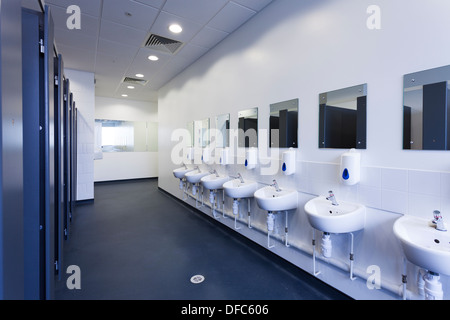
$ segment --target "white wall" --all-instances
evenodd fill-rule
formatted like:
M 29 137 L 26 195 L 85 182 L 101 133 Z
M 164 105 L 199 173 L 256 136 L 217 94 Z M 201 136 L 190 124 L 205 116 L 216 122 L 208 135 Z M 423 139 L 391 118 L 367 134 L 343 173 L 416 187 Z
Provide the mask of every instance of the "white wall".
M 299 206 L 296 212 L 290 214 L 290 242 L 306 252 L 284 247 L 279 241 L 272 251 L 307 271 L 312 273 L 311 244 L 312 230 L 307 221 L 303 208 L 307 201 L 317 195 L 323 195 L 332 188 L 338 199 L 357 201 L 367 206 L 367 224 L 365 229 L 355 234 L 355 269 L 361 276 L 359 280 L 349 281 L 347 273 L 322 262 L 319 266 L 322 272 L 319 278 L 347 294 L 360 299 L 399 298 L 383 288 L 395 290 L 401 286 L 402 250 L 392 231 L 393 222 L 403 214 L 421 216 L 431 219 L 434 208 L 441 210 L 446 220 L 450 222 L 450 153 L 433 151 L 402 151 L 402 125 L 403 75 L 409 73 L 450 64 L 450 42 L 444 40 L 450 27 L 448 16 L 450 2 L 443 0 L 422 1 L 418 0 L 376 1 L 381 10 L 381 30 L 369 30 L 365 24 L 368 18 L 367 9 L 373 2 L 366 0 L 295 1 L 289 0 L 277 0 L 252 20 L 159 91 L 159 187 L 180 198 L 179 182 L 172 176 L 172 170 L 180 165 L 171 161 L 171 151 L 179 141 L 170 141 L 171 134 L 178 128 L 186 128 L 186 122 L 231 113 L 231 129 L 237 129 L 237 111 L 259 106 L 259 129 L 268 129 L 269 104 L 299 97 L 299 148 L 297 152 L 297 173 L 289 178 L 278 174 L 269 176 L 261 175 L 263 167 L 259 166 L 252 172 L 246 172 L 243 166 L 215 167 L 223 174 L 243 173 L 244 178 L 258 181 L 262 187 L 276 177 L 281 187 L 294 188 L 299 192 Z M 368 83 L 368 98 L 367 149 L 362 151 L 362 182 L 356 187 L 345 187 L 338 183 L 338 163 L 344 150 L 318 149 L 318 93 Z M 348 265 L 348 239 L 346 235 L 333 235 L 333 259 L 337 264 Z M 382 273 L 382 290 L 369 290 L 361 277 L 367 276 L 367 267 L 378 264 Z M 252 218 L 256 229 L 266 230 L 266 215 L 252 200 Z M 242 228 L 239 232 L 265 247 L 266 237 L 253 229 Z M 416 267 L 408 263 L 408 289 L 416 293 Z M 450 277 L 442 276 L 446 299 L 450 299 Z M 283 238 L 283 217 L 277 217 L 277 238 Z M 232 218 L 221 222 L 232 227 Z M 210 214 L 210 208 L 203 207 L 204 214 Z M 228 198 L 225 206 L 230 211 L 231 204 Z M 241 215 L 241 220 L 246 222 L 246 215 Z M 215 166 L 201 166 L 206 170 Z M 274 154 L 275 162 L 280 157 Z
M 94 181 L 106 181 L 130 179 L 158 177 L 158 152 L 124 152 L 122 153 L 103 153 L 103 158 L 94 161 L 95 170 Z M 132 121 L 143 121 L 158 122 L 158 107 L 156 103 L 144 102 L 125 99 L 118 99 L 102 97 L 96 97 L 95 119 L 119 120 Z
M 94 123 L 95 101 L 95 92 L 94 75 L 93 73 L 69 69 L 65 69 L 65 75 L 70 81 L 70 89 L 74 96 L 75 106 L 78 109 L 77 118 L 77 200 L 89 200 L 94 199 L 94 165 L 93 161 L 94 155 Z

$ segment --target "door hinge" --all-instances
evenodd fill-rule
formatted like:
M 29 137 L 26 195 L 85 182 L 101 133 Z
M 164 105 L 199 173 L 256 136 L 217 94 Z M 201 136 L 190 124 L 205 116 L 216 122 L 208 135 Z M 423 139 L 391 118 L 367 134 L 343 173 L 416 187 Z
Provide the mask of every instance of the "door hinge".
M 58 76 L 56 74 L 54 78 L 55 82 L 55 86 L 58 86 L 59 84 Z
M 44 39 L 40 39 L 39 41 L 40 53 L 45 53 L 45 50 Z
M 64 101 L 67 101 L 67 94 L 64 94 Z

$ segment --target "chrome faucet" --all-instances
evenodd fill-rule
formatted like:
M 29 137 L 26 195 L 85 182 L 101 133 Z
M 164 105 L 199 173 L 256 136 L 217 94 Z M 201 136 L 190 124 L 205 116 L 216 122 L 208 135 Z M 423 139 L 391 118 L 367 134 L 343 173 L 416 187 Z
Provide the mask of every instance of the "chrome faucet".
M 441 231 L 447 231 L 446 227 L 444 223 L 443 218 L 440 212 L 441 211 L 435 210 L 433 213 L 434 218 L 432 222 L 432 223 L 436 225 L 436 230 Z
M 219 178 L 219 175 L 217 171 L 216 170 L 215 168 L 214 170 L 208 171 L 212 174 L 215 174 L 217 178 L 218 176 Z
M 270 186 L 273 186 L 276 190 L 278 192 L 282 191 L 281 190 L 278 185 L 277 181 L 274 179 L 273 182 L 274 183 Z
M 239 179 L 241 183 L 245 183 L 245 182 L 243 178 L 240 173 L 237 173 L 237 176 L 231 176 L 231 175 L 228 177 L 235 179 Z
M 333 193 L 334 192 L 330 190 L 328 193 L 329 193 L 329 196 L 325 198 L 327 199 L 325 200 L 328 200 L 332 202 L 332 205 L 337 206 L 339 205 Z

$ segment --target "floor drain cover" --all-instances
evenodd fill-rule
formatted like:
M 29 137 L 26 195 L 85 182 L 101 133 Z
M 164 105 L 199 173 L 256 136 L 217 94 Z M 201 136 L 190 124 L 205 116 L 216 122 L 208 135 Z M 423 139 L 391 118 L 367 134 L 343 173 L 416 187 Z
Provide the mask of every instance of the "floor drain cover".
M 192 282 L 190 283 L 197 284 L 202 283 L 205 279 L 205 277 L 201 275 L 196 275 L 192 276 L 190 280 Z

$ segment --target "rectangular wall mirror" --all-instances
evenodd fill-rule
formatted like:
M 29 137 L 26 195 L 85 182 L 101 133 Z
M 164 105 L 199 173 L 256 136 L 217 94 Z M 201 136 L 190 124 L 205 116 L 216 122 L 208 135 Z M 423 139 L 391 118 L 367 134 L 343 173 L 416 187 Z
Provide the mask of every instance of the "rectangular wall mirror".
M 270 132 L 269 143 L 270 147 L 281 148 L 298 148 L 298 108 L 299 100 L 297 99 L 290 100 L 276 103 L 270 105 Z
M 449 150 L 450 146 L 450 133 L 448 129 L 450 113 L 449 112 L 449 92 L 450 66 L 446 66 L 437 68 L 408 74 L 404 76 L 403 128 L 403 149 L 408 150 Z
M 203 148 L 207 147 L 210 143 L 210 119 L 208 118 L 206 119 L 194 121 L 194 138 L 195 136 L 194 145 L 195 147 L 199 147 Z
M 248 110 L 240 111 L 238 114 L 239 121 L 238 126 L 239 130 L 238 137 L 238 146 L 247 148 L 252 147 L 258 147 L 258 108 L 246 109 Z
M 158 125 L 156 122 L 134 121 L 96 119 L 95 122 L 98 129 L 95 136 L 95 144 L 101 146 L 101 152 L 158 152 Z
M 229 135 L 230 123 L 230 114 L 224 114 L 216 117 L 216 147 L 220 148 L 224 148 L 229 147 L 229 139 L 230 133 Z
M 194 122 L 192 121 L 187 123 L 187 128 L 189 135 L 187 142 L 187 147 L 193 147 L 194 145 L 195 138 L 194 135 Z
M 367 83 L 355 86 L 329 92 L 321 93 L 319 96 L 319 148 L 329 148 L 348 149 L 352 148 L 359 149 L 366 149 L 367 93 Z

